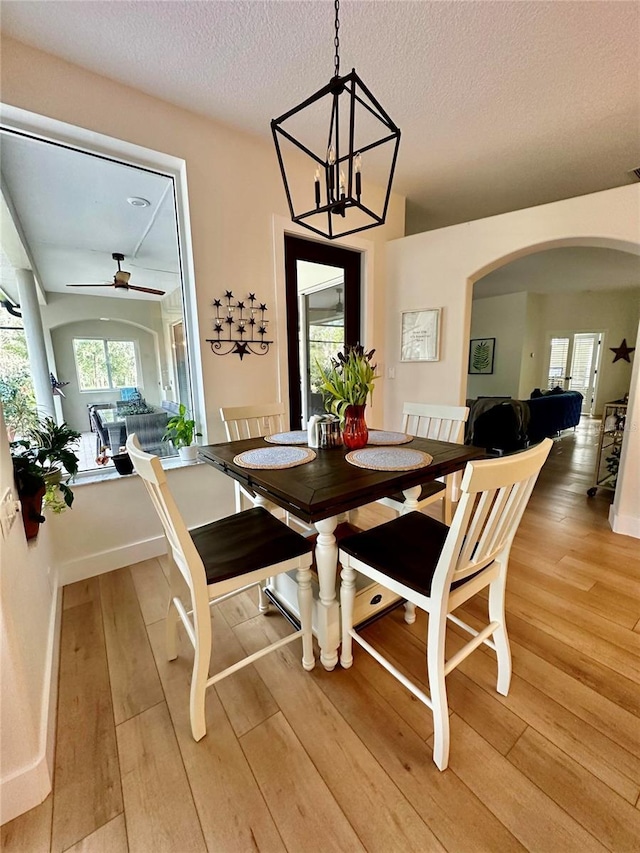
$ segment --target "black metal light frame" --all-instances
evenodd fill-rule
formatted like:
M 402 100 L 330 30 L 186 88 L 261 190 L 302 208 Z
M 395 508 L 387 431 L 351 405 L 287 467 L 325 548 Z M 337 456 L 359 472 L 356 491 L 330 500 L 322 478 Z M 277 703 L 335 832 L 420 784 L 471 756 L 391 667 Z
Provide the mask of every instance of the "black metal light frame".
M 339 75 L 338 2 L 336 2 L 335 75 L 329 83 L 298 105 L 271 122 L 272 133 L 288 204 L 292 220 L 319 235 L 331 240 L 384 224 L 386 217 L 400 141 L 401 132 L 354 70 L 343 76 Z M 308 157 L 324 177 L 323 184 L 325 200 L 323 205 L 321 181 L 315 179 L 315 206 L 307 210 L 296 212 L 285 167 L 281 143 L 285 139 Z M 287 121 L 324 98 L 330 101 L 330 116 L 325 159 L 318 156 L 283 126 Z M 389 176 L 387 182 L 382 210 L 379 214 L 363 201 L 362 180 L 359 164 L 361 156 L 383 145 L 393 146 Z M 380 138 L 356 149 L 356 107 L 367 110 L 381 125 Z M 357 208 L 369 218 L 369 223 L 343 231 L 335 227 L 332 216 L 345 217 L 349 208 Z M 348 97 L 348 151 L 340 151 L 340 96 Z M 307 220 L 320 214 L 326 214 L 326 228 L 317 227 Z M 346 179 L 342 188 L 340 176 L 344 168 Z

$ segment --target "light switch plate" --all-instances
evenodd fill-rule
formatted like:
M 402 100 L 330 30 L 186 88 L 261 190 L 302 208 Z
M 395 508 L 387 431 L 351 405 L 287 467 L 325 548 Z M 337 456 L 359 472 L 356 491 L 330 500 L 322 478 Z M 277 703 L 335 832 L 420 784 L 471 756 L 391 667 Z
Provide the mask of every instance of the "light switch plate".
M 3 538 L 7 538 L 15 521 L 19 506 L 14 497 L 13 490 L 9 487 L 5 491 L 0 502 L 0 527 Z

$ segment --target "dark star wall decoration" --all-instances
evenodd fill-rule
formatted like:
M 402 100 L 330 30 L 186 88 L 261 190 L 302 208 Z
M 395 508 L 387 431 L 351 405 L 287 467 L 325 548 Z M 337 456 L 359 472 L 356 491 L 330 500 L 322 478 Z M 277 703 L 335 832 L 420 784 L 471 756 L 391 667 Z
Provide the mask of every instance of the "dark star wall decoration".
M 245 300 L 234 298 L 232 290 L 226 290 L 223 298 L 217 298 L 211 301 L 216 313 L 213 322 L 214 339 L 207 339 L 213 353 L 219 355 L 237 354 L 242 362 L 245 355 L 266 355 L 273 341 L 266 338 L 269 320 L 265 316 L 267 309 L 266 303 L 258 302 L 259 307 L 256 306 L 257 299 L 255 293 L 250 292 Z
M 630 363 L 630 355 L 635 349 L 635 347 L 628 347 L 627 342 L 625 337 L 621 343 L 619 347 L 612 347 L 608 348 L 615 354 L 613 361 L 613 364 L 619 360 L 624 360 Z

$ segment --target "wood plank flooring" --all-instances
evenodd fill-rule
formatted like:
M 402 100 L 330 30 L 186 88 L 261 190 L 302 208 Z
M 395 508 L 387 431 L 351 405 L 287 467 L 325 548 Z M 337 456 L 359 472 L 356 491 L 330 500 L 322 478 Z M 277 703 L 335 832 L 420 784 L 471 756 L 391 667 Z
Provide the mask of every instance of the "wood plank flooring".
M 318 851 L 449 851 L 453 853 L 484 851 L 639 851 L 640 842 L 640 541 L 611 534 L 607 520 L 611 493 L 588 498 L 597 440 L 597 422 L 587 421 L 555 443 L 514 542 L 507 595 L 507 618 L 514 663 L 514 678 L 507 698 L 496 693 L 494 655 L 483 646 L 447 678 L 452 734 L 450 768 L 440 774 L 431 760 L 431 714 L 357 646 L 351 670 L 303 672 L 297 643 L 267 657 L 207 692 L 207 736 L 197 744 L 191 738 L 188 715 L 191 649 L 182 635 L 178 661 L 166 662 L 164 651 L 164 609 L 169 594 L 162 561 L 151 560 L 65 589 L 61 655 L 56 770 L 53 794 L 39 807 L 1 828 L 4 853 L 215 851 L 219 853 L 314 853 Z M 215 670 L 291 629 L 277 613 L 261 616 L 249 595 L 242 595 L 214 610 Z M 366 636 L 410 675 L 425 684 L 425 614 L 409 627 L 398 609 L 367 628 Z M 460 609 L 461 618 L 475 626 L 486 616 L 486 597 L 480 595 Z M 369 527 L 388 517 L 385 508 L 369 507 L 358 513 L 358 525 Z M 452 626 L 447 639 L 450 654 L 463 644 L 460 630 Z

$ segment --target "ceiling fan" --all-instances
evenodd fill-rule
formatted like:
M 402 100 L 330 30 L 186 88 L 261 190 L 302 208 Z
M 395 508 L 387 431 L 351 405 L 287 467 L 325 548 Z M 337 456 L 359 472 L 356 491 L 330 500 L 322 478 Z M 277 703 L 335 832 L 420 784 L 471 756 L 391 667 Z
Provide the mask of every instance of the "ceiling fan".
M 74 287 L 113 287 L 127 291 L 131 290 L 146 293 L 157 295 L 165 295 L 165 291 L 151 288 L 137 286 L 129 284 L 131 273 L 127 271 L 122 270 L 120 265 L 124 258 L 123 254 L 114 252 L 111 257 L 118 263 L 118 269 L 113 278 L 113 282 L 107 283 L 96 283 L 68 284 L 65 286 Z

